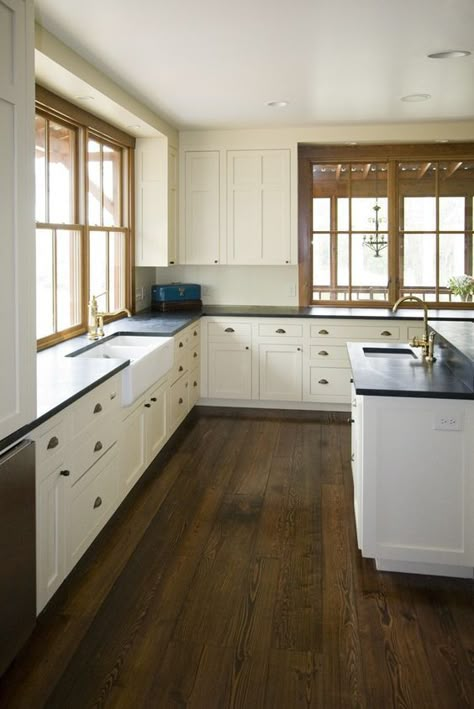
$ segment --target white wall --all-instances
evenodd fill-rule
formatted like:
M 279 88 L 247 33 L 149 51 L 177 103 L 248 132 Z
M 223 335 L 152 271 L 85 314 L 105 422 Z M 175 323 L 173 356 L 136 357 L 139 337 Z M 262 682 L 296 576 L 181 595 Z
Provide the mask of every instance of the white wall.
M 297 290 L 297 266 L 176 266 L 165 268 L 157 268 L 155 274 L 157 284 L 165 284 L 176 282 L 199 283 L 202 287 L 202 299 L 205 304 L 259 305 L 282 305 L 289 306 L 298 305 Z

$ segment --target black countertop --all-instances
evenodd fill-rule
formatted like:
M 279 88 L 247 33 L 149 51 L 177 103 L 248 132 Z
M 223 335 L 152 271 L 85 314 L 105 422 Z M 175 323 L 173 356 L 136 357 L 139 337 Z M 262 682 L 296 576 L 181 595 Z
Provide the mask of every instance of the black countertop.
M 202 305 L 202 315 L 210 316 L 247 317 L 270 317 L 323 318 L 378 319 L 403 320 L 423 320 L 423 309 L 401 308 L 395 313 L 389 308 L 326 307 L 319 306 L 311 307 L 283 306 L 222 305 Z M 474 309 L 453 310 L 429 309 L 429 320 L 441 320 L 474 321 Z

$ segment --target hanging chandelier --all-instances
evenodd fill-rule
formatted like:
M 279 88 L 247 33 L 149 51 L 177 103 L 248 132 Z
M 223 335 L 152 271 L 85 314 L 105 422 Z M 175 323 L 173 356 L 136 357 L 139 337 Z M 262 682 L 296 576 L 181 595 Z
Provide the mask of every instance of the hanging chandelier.
M 375 203 L 372 208 L 374 215 L 368 219 L 369 223 L 374 225 L 375 234 L 365 235 L 363 237 L 363 245 L 367 246 L 373 253 L 374 257 L 380 257 L 380 252 L 388 246 L 388 241 L 385 234 L 379 234 L 379 229 L 382 224 L 386 223 L 386 219 L 379 214 L 381 207 L 378 202 L 378 193 L 377 176 L 378 170 L 375 168 L 375 193 L 376 191 Z

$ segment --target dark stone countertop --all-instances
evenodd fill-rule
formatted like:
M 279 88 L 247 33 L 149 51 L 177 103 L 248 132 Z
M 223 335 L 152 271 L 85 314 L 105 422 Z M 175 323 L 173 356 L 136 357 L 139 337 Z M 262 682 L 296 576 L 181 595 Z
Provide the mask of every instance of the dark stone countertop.
M 400 309 L 395 313 L 389 308 L 326 307 L 320 306 L 309 307 L 287 306 L 220 305 L 202 305 L 202 315 L 210 316 L 247 317 L 270 317 L 323 318 L 378 319 L 403 320 L 423 320 L 423 310 L 409 307 Z M 429 320 L 445 320 L 474 321 L 474 309 L 455 310 L 429 309 Z
M 463 399 L 474 399 L 474 390 L 463 382 L 441 358 L 431 364 L 427 364 L 422 360 L 420 350 L 401 343 L 397 344 L 349 342 L 347 346 L 351 363 L 354 384 L 357 394 L 381 396 L 436 398 Z M 410 350 L 415 356 L 399 358 L 382 355 L 384 350 L 394 350 Z M 374 357 L 367 357 L 363 350 L 368 347 L 380 350 L 381 354 Z

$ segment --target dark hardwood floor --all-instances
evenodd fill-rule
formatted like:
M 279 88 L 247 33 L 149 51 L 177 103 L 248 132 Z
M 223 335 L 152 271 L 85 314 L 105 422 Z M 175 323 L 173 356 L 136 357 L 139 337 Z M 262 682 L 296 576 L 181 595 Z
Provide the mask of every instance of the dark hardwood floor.
M 469 581 L 376 572 L 372 561 L 361 559 L 355 540 L 350 465 L 350 431 L 346 415 L 213 411 L 201 410 L 177 433 L 42 614 L 30 642 L 0 682 L 0 706 L 13 709 L 115 707 L 126 709 L 188 707 L 195 709 L 278 709 L 359 707 L 373 709 L 457 709 L 474 706 L 474 628 L 473 583 Z

